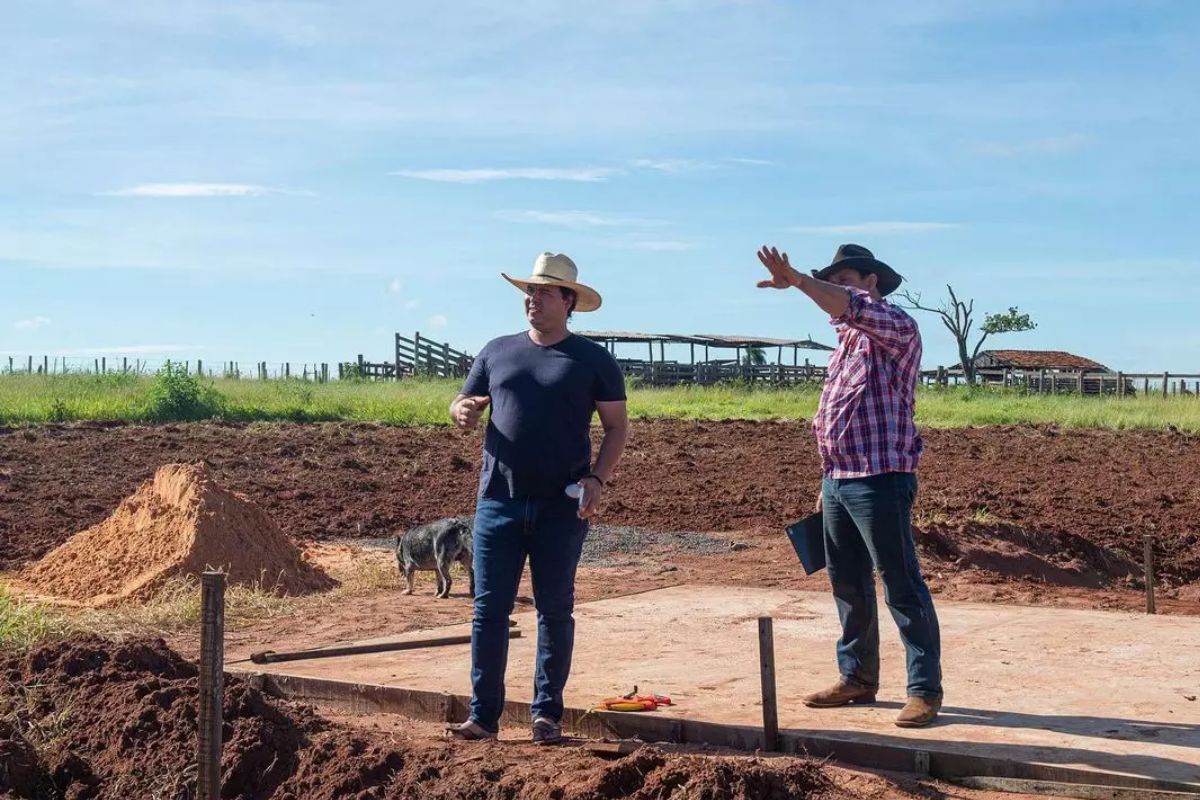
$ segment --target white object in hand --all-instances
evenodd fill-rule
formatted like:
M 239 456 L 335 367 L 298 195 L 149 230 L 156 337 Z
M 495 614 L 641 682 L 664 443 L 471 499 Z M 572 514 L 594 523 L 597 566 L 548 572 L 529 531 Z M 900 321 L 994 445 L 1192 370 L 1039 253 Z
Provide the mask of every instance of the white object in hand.
M 577 498 L 579 507 L 582 508 L 585 502 L 586 488 L 580 483 L 572 483 L 566 487 L 565 492 L 568 497 Z

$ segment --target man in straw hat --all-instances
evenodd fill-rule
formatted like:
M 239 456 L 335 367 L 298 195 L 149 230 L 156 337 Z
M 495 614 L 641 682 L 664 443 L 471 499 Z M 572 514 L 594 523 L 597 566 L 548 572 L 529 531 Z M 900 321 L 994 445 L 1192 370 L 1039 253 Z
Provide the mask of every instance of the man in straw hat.
M 472 696 L 468 721 L 447 728 L 455 738 L 480 739 L 495 737 L 504 703 L 509 621 L 527 556 L 539 624 L 532 726 L 534 743 L 549 744 L 562 739 L 563 692 L 570 670 L 574 637 L 573 609 L 575 576 L 590 518 L 596 514 L 628 436 L 624 378 L 614 358 L 601 346 L 567 330 L 571 313 L 593 311 L 601 306 L 601 296 L 579 280 L 576 265 L 566 255 L 545 253 L 538 256 L 529 279 L 504 278 L 523 292 L 528 331 L 494 339 L 478 354 L 461 392 L 450 406 L 450 415 L 458 428 L 473 429 L 490 406 L 475 518 L 473 565 L 476 583 L 472 637 Z M 594 465 L 591 458 L 590 424 L 594 412 L 598 412 L 605 435 Z
M 917 324 L 905 311 L 883 299 L 901 285 L 902 277 L 863 246 L 848 244 L 839 247 L 831 263 L 806 275 L 791 267 L 786 254 L 764 246 L 757 255 L 772 277 L 757 284 L 762 288 L 798 288 L 830 316 L 838 336 L 813 426 L 823 464 L 823 481 L 817 509 L 822 510 L 827 568 L 843 632 L 836 648 L 841 679 L 833 686 L 804 698 L 806 706 L 821 708 L 874 702 L 879 684 L 879 637 L 874 571 L 880 572 L 886 601 L 906 649 L 909 697 L 895 723 L 902 727 L 921 727 L 934 721 L 942 704 L 939 625 L 929 591 L 920 573 L 911 526 L 911 512 L 917 489 L 916 472 L 923 445 L 914 423 L 914 397 L 923 346 Z

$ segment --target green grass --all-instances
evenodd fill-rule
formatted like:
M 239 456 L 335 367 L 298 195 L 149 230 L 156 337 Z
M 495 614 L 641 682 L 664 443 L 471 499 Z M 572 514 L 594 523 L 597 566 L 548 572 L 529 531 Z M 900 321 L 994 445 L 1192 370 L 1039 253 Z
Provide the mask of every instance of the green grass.
M 10 593 L 4 585 L 0 582 L 0 652 L 14 651 L 23 652 L 42 643 L 62 638 L 73 632 L 74 626 L 60 611 L 41 603 L 23 600 Z
M 121 639 L 137 636 L 169 637 L 198 631 L 201 617 L 200 581 L 192 575 L 172 578 L 148 600 L 105 608 L 84 608 L 54 605 L 23 598 L 7 588 L 5 575 L 0 575 L 0 652 L 22 652 L 81 633 L 95 633 L 108 638 Z M 340 583 L 329 591 L 299 596 L 281 596 L 254 586 L 230 585 L 225 592 L 225 625 L 228 630 L 240 629 L 302 612 L 311 613 L 350 602 L 354 596 L 375 591 L 401 588 L 403 581 L 390 554 L 383 550 L 360 554 L 348 563 L 330 566 L 329 571 Z
M 447 407 L 462 383 L 456 380 L 412 379 L 400 383 L 348 382 L 317 384 L 299 381 L 216 380 L 211 382 L 219 394 L 221 418 L 237 421 L 366 421 L 400 425 L 448 425 Z M 1185 431 L 1200 432 L 1200 399 L 1193 396 L 1113 398 L 1026 395 L 1002 390 L 927 389 L 918 392 L 918 423 L 928 427 L 1045 423 L 1068 427 L 1161 429 L 1171 424 Z M 71 375 L 61 376 L 0 375 L 0 424 L 15 425 L 87 420 L 119 420 L 147 422 L 165 419 L 161 399 L 156 400 L 153 377 Z M 770 389 L 720 386 L 630 390 L 630 413 L 634 418 L 729 419 L 812 419 L 819 399 L 818 388 Z

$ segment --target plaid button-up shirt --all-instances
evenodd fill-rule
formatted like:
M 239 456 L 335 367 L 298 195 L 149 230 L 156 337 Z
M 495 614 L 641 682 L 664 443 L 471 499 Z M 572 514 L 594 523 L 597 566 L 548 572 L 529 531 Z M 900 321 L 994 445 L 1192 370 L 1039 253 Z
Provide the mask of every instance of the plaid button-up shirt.
M 867 292 L 850 288 L 850 306 L 842 316 L 831 320 L 838 332 L 838 344 L 829 361 L 827 377 L 813 426 L 826 477 L 836 478 L 860 478 L 890 472 L 915 472 L 924 446 L 914 423 L 914 398 L 923 347 L 917 323 L 905 311 L 882 300 L 873 300 Z

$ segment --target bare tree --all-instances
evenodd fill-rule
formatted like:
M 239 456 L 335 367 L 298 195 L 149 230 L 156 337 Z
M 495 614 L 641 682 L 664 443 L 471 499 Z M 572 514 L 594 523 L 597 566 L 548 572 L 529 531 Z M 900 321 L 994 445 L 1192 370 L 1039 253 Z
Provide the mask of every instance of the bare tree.
M 968 344 L 975 321 L 974 316 L 974 298 L 965 302 L 958 299 L 952 287 L 947 285 L 949 301 L 942 301 L 937 307 L 923 306 L 921 294 L 905 291 L 901 295 L 908 308 L 937 314 L 945 326 L 955 338 L 959 353 L 961 367 L 968 385 L 974 385 L 976 376 L 975 360 L 979 353 L 985 340 L 991 335 L 1033 330 L 1036 326 L 1028 313 L 1022 313 L 1014 306 L 1000 314 L 986 314 L 979 328 L 981 335 L 973 348 Z

